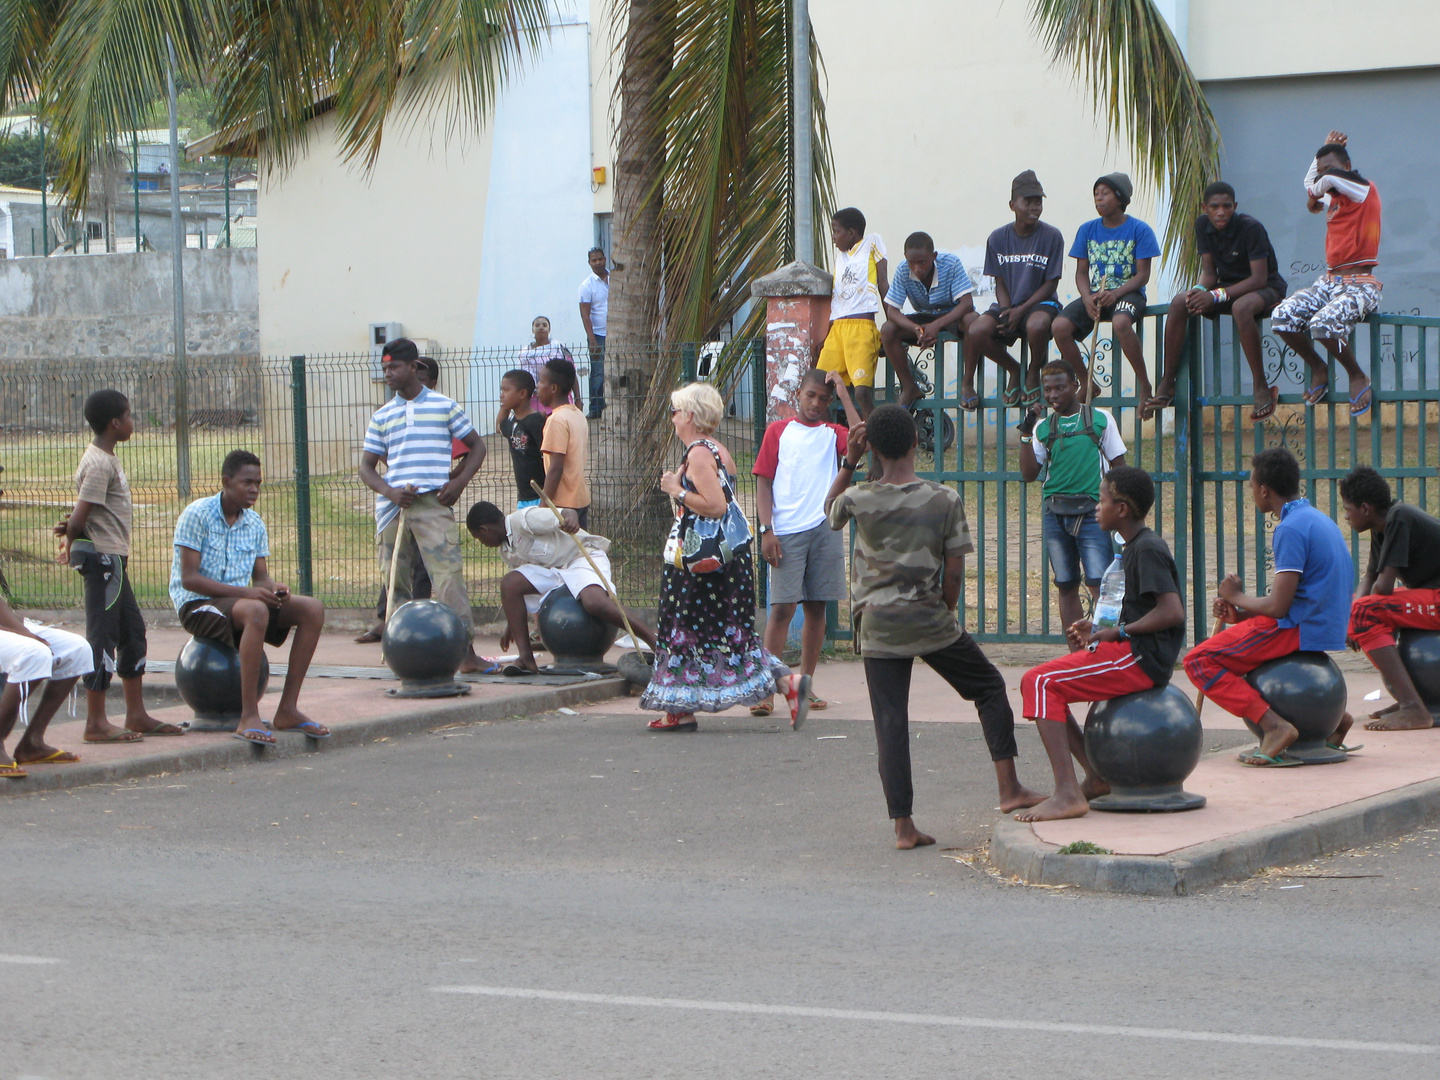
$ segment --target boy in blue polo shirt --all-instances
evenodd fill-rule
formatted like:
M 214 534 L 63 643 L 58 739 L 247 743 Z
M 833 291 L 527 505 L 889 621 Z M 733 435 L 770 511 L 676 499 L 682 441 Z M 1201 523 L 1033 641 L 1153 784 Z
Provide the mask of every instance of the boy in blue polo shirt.
M 932 238 L 926 232 L 914 232 L 905 240 L 903 261 L 898 265 L 883 303 L 886 320 L 880 330 L 881 343 L 887 360 L 901 387 L 899 405 L 908 408 L 923 396 L 910 369 L 907 345 L 913 343 L 923 348 L 935 346 L 939 333 L 949 330 L 963 338 L 969 325 L 975 318 L 973 299 L 974 287 L 960 259 L 953 254 L 936 252 Z M 902 311 L 907 298 L 914 311 L 907 315 Z
M 328 738 L 331 731 L 298 711 L 298 696 L 324 625 L 325 609 L 318 599 L 292 594 L 288 587 L 272 580 L 268 572 L 268 534 L 262 518 L 252 508 L 258 499 L 262 482 L 260 459 L 252 452 L 238 449 L 229 453 L 222 464 L 220 493 L 191 502 L 177 518 L 169 592 L 183 628 L 196 637 L 210 638 L 238 650 L 241 675 L 242 714 L 234 737 L 262 745 L 274 745 L 276 736 L 258 712 L 259 670 L 265 644 L 280 646 L 294 627 L 297 635 L 289 653 L 287 674 L 272 728 L 297 731 L 316 739 Z
M 1271 767 L 1300 764 L 1282 755 L 1298 736 L 1296 728 L 1276 713 L 1243 676 L 1263 663 L 1299 651 L 1339 651 L 1345 648 L 1355 568 L 1338 525 L 1300 496 L 1300 468 L 1290 450 L 1278 446 L 1254 456 L 1250 484 L 1254 503 L 1261 511 L 1279 516 L 1272 540 L 1274 576 L 1268 596 L 1247 596 L 1237 575 L 1228 575 L 1219 585 L 1213 609 L 1215 617 L 1233 625 L 1193 647 L 1183 662 L 1191 682 L 1221 707 L 1260 726 L 1262 733 L 1259 749 L 1239 757 L 1243 764 Z M 1352 721 L 1348 713 L 1330 740 L 1340 748 Z
M 453 609 L 461 620 L 471 641 L 460 672 L 478 672 L 486 668 L 473 649 L 473 618 L 465 586 L 458 526 L 452 508 L 484 460 L 485 445 L 457 402 L 423 385 L 419 373 L 416 344 L 402 337 L 386 344 L 382 357 L 385 382 L 395 395 L 373 415 L 366 433 L 359 473 L 363 482 L 376 493 L 377 550 L 380 566 L 387 582 L 394 580 L 394 608 L 410 600 L 415 562 L 420 561 L 430 575 L 434 597 Z M 452 475 L 452 440 L 460 440 L 469 450 Z M 388 470 L 382 479 L 376 468 L 383 459 Z M 399 538 L 402 515 L 406 536 Z

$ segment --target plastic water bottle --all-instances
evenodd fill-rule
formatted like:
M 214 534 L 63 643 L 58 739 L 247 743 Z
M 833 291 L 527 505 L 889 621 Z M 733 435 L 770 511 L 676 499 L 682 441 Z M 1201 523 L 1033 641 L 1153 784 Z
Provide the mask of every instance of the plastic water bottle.
M 1120 621 L 1125 592 L 1125 578 L 1121 554 L 1117 554 L 1102 578 L 1099 596 L 1094 611 L 1093 628 L 1097 630 L 1116 626 Z

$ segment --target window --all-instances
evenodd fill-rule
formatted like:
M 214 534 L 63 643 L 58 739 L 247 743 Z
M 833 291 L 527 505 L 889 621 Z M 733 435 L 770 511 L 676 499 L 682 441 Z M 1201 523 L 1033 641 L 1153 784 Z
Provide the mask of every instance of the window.
M 101 222 L 87 221 L 86 226 L 88 239 L 93 240 L 103 240 L 103 227 Z
M 594 245 L 599 247 L 606 253 L 607 257 L 613 257 L 613 252 L 611 246 L 611 229 L 612 213 L 596 213 L 594 217 Z

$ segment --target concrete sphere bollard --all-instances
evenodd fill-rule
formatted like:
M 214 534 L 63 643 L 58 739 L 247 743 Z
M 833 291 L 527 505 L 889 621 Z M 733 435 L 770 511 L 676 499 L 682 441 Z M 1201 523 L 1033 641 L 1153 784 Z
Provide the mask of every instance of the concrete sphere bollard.
M 192 637 L 182 649 L 176 662 L 174 675 L 176 688 L 181 698 L 193 711 L 196 720 L 191 729 L 198 731 L 235 731 L 241 714 L 241 687 L 239 655 L 236 649 L 210 638 Z M 262 653 L 258 682 L 258 694 L 263 697 L 269 680 L 269 661 Z
M 1206 797 L 1186 792 L 1182 785 L 1198 763 L 1204 746 L 1200 719 L 1187 694 L 1171 684 L 1095 703 L 1090 710 L 1084 726 L 1085 753 L 1098 774 L 1111 786 L 1111 793 L 1090 801 L 1092 809 L 1116 811 L 1175 811 L 1196 809 L 1205 805 Z
M 1302 651 L 1260 665 L 1247 676 L 1247 680 L 1277 714 L 1297 728 L 1300 738 L 1285 751 L 1285 756 L 1310 764 L 1336 763 L 1347 760 L 1345 752 L 1328 747 L 1326 742 L 1338 727 L 1346 709 L 1348 690 L 1342 673 L 1327 653 Z M 1259 737 L 1262 733 L 1259 726 L 1246 719 L 1246 726 Z

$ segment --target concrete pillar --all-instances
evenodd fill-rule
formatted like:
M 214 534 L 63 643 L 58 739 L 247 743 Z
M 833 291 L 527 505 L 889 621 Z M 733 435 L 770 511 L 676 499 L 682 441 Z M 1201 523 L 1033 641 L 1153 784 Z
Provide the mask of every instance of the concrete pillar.
M 832 276 L 807 262 L 795 261 L 752 282 L 752 295 L 766 301 L 766 421 L 784 419 L 796 415 L 796 397 L 801 380 L 811 366 L 828 329 Z

